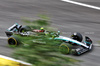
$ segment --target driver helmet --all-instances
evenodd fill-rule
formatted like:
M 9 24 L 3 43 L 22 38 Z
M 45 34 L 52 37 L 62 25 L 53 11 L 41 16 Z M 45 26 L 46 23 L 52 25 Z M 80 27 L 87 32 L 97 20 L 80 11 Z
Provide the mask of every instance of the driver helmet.
M 44 30 L 43 26 L 42 28 L 41 26 L 40 30 Z

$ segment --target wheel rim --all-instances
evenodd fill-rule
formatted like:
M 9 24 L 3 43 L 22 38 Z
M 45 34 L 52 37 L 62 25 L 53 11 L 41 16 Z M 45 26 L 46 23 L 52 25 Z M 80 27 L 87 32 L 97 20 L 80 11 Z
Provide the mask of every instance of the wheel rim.
M 60 49 L 61 53 L 65 54 L 69 54 L 69 47 L 67 45 L 63 44 L 61 46 L 60 44 Z

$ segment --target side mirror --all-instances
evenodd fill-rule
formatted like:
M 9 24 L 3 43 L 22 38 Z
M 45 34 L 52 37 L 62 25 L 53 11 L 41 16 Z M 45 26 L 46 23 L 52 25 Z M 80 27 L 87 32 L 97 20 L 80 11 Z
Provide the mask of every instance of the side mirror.
M 11 31 L 15 30 L 15 28 L 19 25 L 16 23 L 10 27 L 6 30 Z

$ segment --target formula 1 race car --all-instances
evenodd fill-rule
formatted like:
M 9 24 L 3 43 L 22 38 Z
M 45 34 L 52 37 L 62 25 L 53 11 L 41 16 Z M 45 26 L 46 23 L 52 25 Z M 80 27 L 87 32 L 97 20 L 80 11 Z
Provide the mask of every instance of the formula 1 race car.
M 72 34 L 70 38 L 62 36 L 56 37 L 55 39 L 59 40 L 63 40 L 64 42 L 60 45 L 60 49 L 62 53 L 67 54 L 71 53 L 70 52 L 75 55 L 80 55 L 88 51 L 90 51 L 94 48 L 93 47 L 92 41 L 89 37 L 85 36 L 85 41 L 84 42 L 80 42 L 82 41 L 82 35 L 79 33 L 74 33 L 73 36 Z
M 14 36 L 12 35 L 14 34 L 18 34 L 23 36 L 21 37 L 28 35 L 26 36 L 31 35 L 35 32 L 43 32 L 45 36 L 46 35 L 48 34 L 52 37 L 49 39 L 59 40 L 63 42 L 64 43 L 60 43 L 62 44 L 59 46 L 60 51 L 64 54 L 69 54 L 80 55 L 84 53 L 92 50 L 93 48 L 93 46 L 92 41 L 89 37 L 85 36 L 85 41 L 83 42 L 82 43 L 83 37 L 80 33 L 73 33 L 71 36 L 71 37 L 60 36 L 60 31 L 58 31 L 58 33 L 49 32 L 47 31 L 33 30 L 31 30 L 31 32 L 29 27 L 22 27 L 22 25 L 14 24 L 14 25 L 7 29 L 7 31 L 5 32 L 8 37 L 8 44 L 11 45 L 19 45 L 20 40 Z

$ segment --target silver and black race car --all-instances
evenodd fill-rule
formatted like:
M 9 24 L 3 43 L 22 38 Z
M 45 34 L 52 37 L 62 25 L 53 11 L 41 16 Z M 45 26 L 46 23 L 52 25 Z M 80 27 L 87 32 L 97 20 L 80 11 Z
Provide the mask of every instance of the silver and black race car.
M 65 54 L 69 54 L 70 52 L 75 55 L 80 55 L 88 51 L 90 51 L 94 48 L 93 47 L 92 41 L 89 37 L 85 36 L 85 40 L 83 43 L 82 40 L 83 38 L 81 34 L 79 33 L 74 33 L 74 35 L 73 33 L 69 39 L 69 37 L 61 36 L 55 38 L 55 39 L 64 41 L 60 46 L 60 48 L 61 52 Z
M 69 54 L 80 55 L 84 53 L 92 50 L 93 48 L 92 40 L 88 37 L 86 35 L 85 38 L 84 42 L 82 42 L 83 40 L 83 36 L 79 33 L 76 32 L 71 35 L 71 37 L 60 36 L 60 32 L 58 30 L 58 33 L 54 33 L 46 31 L 43 32 L 45 36 L 46 35 L 48 34 L 52 36 L 51 37 L 50 39 L 54 38 L 52 39 L 57 40 L 59 40 L 63 42 L 63 44 L 62 42 L 60 46 L 59 47 L 60 51 L 64 54 Z M 23 26 L 16 23 L 17 24 L 15 24 L 9 28 L 8 28 L 6 32 L 5 32 L 8 37 L 8 44 L 11 45 L 19 45 L 19 42 L 20 40 L 14 36 L 13 35 L 13 34 L 17 34 L 25 36 L 25 35 L 29 35 L 33 33 L 32 31 L 27 31 L 31 29 L 28 27 L 23 27 Z

